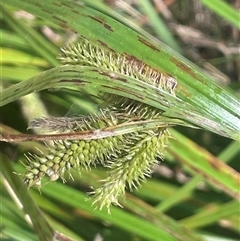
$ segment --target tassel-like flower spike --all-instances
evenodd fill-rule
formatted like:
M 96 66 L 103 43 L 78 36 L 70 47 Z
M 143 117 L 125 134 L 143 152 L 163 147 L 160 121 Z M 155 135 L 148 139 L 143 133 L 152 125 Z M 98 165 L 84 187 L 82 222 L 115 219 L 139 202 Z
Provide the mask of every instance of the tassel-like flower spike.
M 82 168 L 89 169 L 99 163 L 109 169 L 107 178 L 103 181 L 103 185 L 93 192 L 94 199 L 93 203 L 101 209 L 105 206 L 109 209 L 112 204 L 119 205 L 119 197 L 124 197 L 126 188 L 132 189 L 138 187 L 147 177 L 151 175 L 151 166 L 159 162 L 163 157 L 165 147 L 170 136 L 166 126 L 157 127 L 153 129 L 133 130 L 131 133 L 106 137 L 92 140 L 56 140 L 51 145 L 47 144 L 47 153 L 39 152 L 38 155 L 28 155 L 24 180 L 28 186 L 41 186 L 42 177 L 48 176 L 50 181 L 56 181 L 59 177 L 65 180 L 63 176 L 65 172 L 73 168 L 81 171 Z M 103 129 L 110 128 L 119 125 L 123 126 L 133 122 L 138 122 L 150 120 L 161 120 L 161 111 L 142 103 L 123 97 L 112 94 L 100 93 L 100 97 L 103 101 L 98 114 L 68 118 L 67 117 L 57 118 L 41 118 L 33 120 L 29 125 L 29 129 L 36 128 L 41 128 L 53 131 L 66 132 L 97 131 Z M 63 64 L 77 65 L 97 67 L 105 71 L 110 71 L 123 74 L 141 81 L 146 82 L 173 95 L 177 82 L 174 78 L 151 68 L 139 60 L 107 50 L 91 44 L 88 40 L 82 40 L 80 44 L 70 46 L 62 49 L 62 54 L 61 59 Z

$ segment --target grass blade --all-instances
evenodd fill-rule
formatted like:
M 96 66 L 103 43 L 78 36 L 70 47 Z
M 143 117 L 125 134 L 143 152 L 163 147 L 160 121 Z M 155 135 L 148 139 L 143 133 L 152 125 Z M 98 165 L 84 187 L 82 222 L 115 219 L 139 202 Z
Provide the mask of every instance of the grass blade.
M 58 4 L 50 0 L 46 0 L 40 3 L 36 0 L 32 0 L 21 4 L 15 0 L 9 0 L 8 3 L 18 7 L 23 8 L 43 18 L 47 21 L 53 22 L 67 29 L 79 32 L 84 37 L 104 47 L 108 47 L 114 51 L 132 56 L 144 62 L 150 66 L 177 79 L 178 85 L 176 93 L 179 98 L 188 104 L 193 105 L 197 112 L 206 118 L 203 122 L 195 116 L 190 116 L 191 121 L 195 120 L 199 124 L 217 133 L 239 140 L 239 135 L 240 131 L 239 122 L 240 104 L 238 100 L 228 92 L 215 85 L 209 77 L 200 73 L 198 68 L 181 57 L 170 52 L 163 46 L 153 44 L 137 33 L 111 18 L 99 12 L 84 5 L 77 5 L 72 2 L 58 1 Z M 121 39 L 122 36 L 129 36 L 121 42 L 115 40 Z M 216 123 L 209 127 L 211 121 Z M 48 10 L 44 11 L 45 6 L 48 6 Z M 184 115 L 190 115 L 190 111 Z M 218 132 L 219 126 L 221 130 Z

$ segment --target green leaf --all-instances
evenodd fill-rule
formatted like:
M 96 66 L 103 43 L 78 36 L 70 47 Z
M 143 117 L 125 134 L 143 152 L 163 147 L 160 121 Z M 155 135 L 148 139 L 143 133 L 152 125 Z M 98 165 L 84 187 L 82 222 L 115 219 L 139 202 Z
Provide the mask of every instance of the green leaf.
M 111 210 L 111 215 L 107 214 L 107 210 L 94 210 L 92 206 L 90 201 L 86 201 L 86 197 L 79 192 L 62 184 L 58 183 L 53 183 L 42 190 L 44 195 L 48 195 L 64 203 L 67 203 L 74 207 L 87 212 L 95 217 L 95 218 L 104 219 L 109 222 L 122 228 L 122 229 L 130 231 L 130 232 L 148 240 L 157 241 L 162 240 L 171 241 L 180 240 L 176 238 L 180 235 L 180 229 L 182 233 L 184 231 L 179 227 L 178 231 L 175 226 L 173 220 L 169 221 L 169 226 L 164 225 L 160 218 L 160 215 L 157 215 L 155 224 L 143 218 L 136 217 L 123 211 L 123 210 L 113 207 Z M 200 239 L 188 239 L 191 240 L 202 240 Z
M 234 9 L 231 5 L 226 2 L 228 1 L 218 0 L 210 0 L 212 1 L 205 0 L 201 0 L 202 3 L 207 7 L 225 19 L 236 26 L 238 28 L 240 28 L 239 19 L 239 11 L 236 10 L 238 9 Z
M 238 100 L 227 91 L 214 84 L 209 77 L 200 72 L 198 68 L 183 58 L 170 51 L 163 46 L 154 44 L 137 33 L 111 18 L 85 5 L 78 5 L 72 2 L 59 1 L 56 5 L 53 1 L 47 0 L 41 2 L 33 0 L 19 4 L 17 0 L 9 0 L 7 4 L 11 4 L 17 7 L 23 8 L 41 17 L 47 21 L 53 22 L 67 29 L 78 32 L 84 37 L 103 47 L 108 48 L 119 53 L 126 54 L 142 61 L 148 65 L 160 71 L 177 79 L 178 85 L 176 92 L 178 98 L 187 105 L 183 113 L 184 119 L 217 133 L 238 140 L 240 139 L 239 115 L 240 111 L 240 104 Z M 148 100 L 149 104 L 158 108 L 161 108 L 157 102 Z M 173 108 L 166 113 L 168 116 L 177 111 Z M 123 41 L 119 41 L 123 36 L 129 36 Z M 48 6 L 48 11 L 44 11 L 45 6 Z M 131 93 L 128 98 L 132 98 Z
M 240 200 L 239 188 L 240 182 L 240 176 L 238 172 L 233 169 L 229 166 L 219 160 L 208 152 L 202 148 L 176 131 L 172 130 L 172 133 L 175 139 L 171 141 L 170 147 L 169 149 L 172 154 L 180 161 L 184 164 L 193 172 L 201 175 L 208 181 L 233 197 L 238 200 Z M 177 141 L 176 140 L 181 140 L 181 142 Z
M 10 191 L 17 202 L 22 206 L 23 206 L 23 210 L 29 217 L 32 223 L 34 229 L 40 241 L 51 241 L 54 236 L 54 231 L 36 205 L 28 193 L 27 187 L 24 185 L 21 179 L 18 175 L 12 175 L 14 171 L 11 164 L 10 164 L 9 160 L 6 159 L 2 153 L 1 152 L 0 164 L 2 168 L 1 171 L 1 175 L 6 179 L 5 182 L 11 190 L 12 191 Z

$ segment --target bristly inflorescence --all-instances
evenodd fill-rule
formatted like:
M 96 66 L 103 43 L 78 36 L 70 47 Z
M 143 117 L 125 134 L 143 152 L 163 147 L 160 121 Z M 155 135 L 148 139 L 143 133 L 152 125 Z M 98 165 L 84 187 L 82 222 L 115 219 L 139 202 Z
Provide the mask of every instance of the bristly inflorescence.
M 123 144 L 124 149 L 119 156 L 115 159 L 108 162 L 108 168 L 110 168 L 107 178 L 103 181 L 103 185 L 94 192 L 95 199 L 93 203 L 97 203 L 101 210 L 105 205 L 109 208 L 111 204 L 113 204 L 121 206 L 118 201 L 119 197 L 123 197 L 125 193 L 125 189 L 127 188 L 131 190 L 138 187 L 146 178 L 150 176 L 152 172 L 151 168 L 153 164 L 157 164 L 158 160 L 157 158 L 161 159 L 163 155 L 167 139 L 169 136 L 168 130 L 159 128 L 148 132 L 133 133 L 130 137 L 129 135 L 127 142 Z
M 99 163 L 109 169 L 107 178 L 103 180 L 103 185 L 93 192 L 94 202 L 100 209 L 105 206 L 109 209 L 111 204 L 119 205 L 119 197 L 124 196 L 126 187 L 131 190 L 139 185 L 146 177 L 151 175 L 151 166 L 161 160 L 163 156 L 167 141 L 170 136 L 166 125 L 165 127 L 160 126 L 153 129 L 134 130 L 130 133 L 122 135 L 122 134 L 91 140 L 56 140 L 51 145 L 47 144 L 47 153 L 40 153 L 37 155 L 30 155 L 27 157 L 26 172 L 24 175 L 24 181 L 29 186 L 41 186 L 41 181 L 44 176 L 48 176 L 50 181 L 56 181 L 59 177 L 65 180 L 64 175 L 66 171 L 73 169 L 89 169 Z M 98 114 L 94 114 L 69 118 L 64 117 L 60 118 L 41 118 L 33 120 L 29 125 L 29 129 L 36 128 L 40 128 L 62 132 L 70 132 L 93 131 L 109 128 L 119 125 L 123 126 L 129 123 L 139 122 L 147 120 L 161 120 L 161 111 L 142 103 L 123 97 L 112 94 L 100 93 L 100 97 L 103 101 Z M 105 71 L 110 71 L 123 74 L 141 81 L 144 81 L 173 95 L 177 83 L 175 79 L 162 73 L 150 67 L 138 60 L 93 45 L 88 40 L 83 40 L 77 46 L 72 45 L 62 49 L 63 55 L 60 57 L 63 64 L 90 66 L 100 68 Z
M 176 79 L 155 69 L 152 68 L 141 61 L 133 57 L 110 51 L 98 46 L 99 45 L 94 45 L 87 40 L 82 38 L 82 41 L 76 45 L 70 45 L 61 49 L 63 54 L 59 57 L 63 64 L 78 65 L 85 66 L 89 66 L 96 67 L 101 69 L 123 74 L 129 77 L 146 82 L 158 88 L 165 90 L 174 95 L 174 90 L 177 85 Z

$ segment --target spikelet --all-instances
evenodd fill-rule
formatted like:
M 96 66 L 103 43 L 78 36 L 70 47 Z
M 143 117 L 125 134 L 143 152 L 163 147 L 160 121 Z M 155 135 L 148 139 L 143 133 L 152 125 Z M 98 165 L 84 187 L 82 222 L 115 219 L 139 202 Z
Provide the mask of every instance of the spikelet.
M 146 178 L 150 176 L 152 172 L 151 168 L 153 164 L 158 164 L 158 159 L 162 158 L 169 134 L 167 130 L 163 128 L 158 128 L 158 129 L 145 132 L 135 133 L 130 136 L 128 140 L 127 145 L 125 142 L 125 149 L 117 159 L 111 160 L 108 165 L 110 169 L 107 178 L 103 181 L 103 185 L 99 188 L 95 190 L 94 195 L 94 200 L 93 204 L 102 209 L 105 205 L 109 211 L 112 204 L 121 206 L 118 201 L 119 197 L 124 197 L 126 187 L 133 191 L 133 188 L 137 188 Z
M 111 71 L 122 74 L 147 83 L 151 84 L 151 85 L 168 92 L 169 94 L 174 95 L 174 91 L 177 85 L 177 81 L 172 77 L 162 73 L 157 70 L 152 68 L 139 60 L 129 56 L 117 53 L 111 51 L 98 46 L 91 43 L 85 39 L 81 39 L 81 42 L 76 45 L 70 45 L 61 49 L 63 54 L 59 57 L 61 60 L 62 64 L 80 65 L 85 66 L 96 67 L 101 69 L 105 71 Z M 111 105 L 118 109 L 120 108 L 124 110 L 126 114 L 130 115 L 134 113 L 138 118 L 145 119 L 150 119 L 155 118 L 161 114 L 160 110 L 155 108 L 139 102 L 134 100 L 112 94 L 101 93 L 99 97 L 102 100 L 104 100 L 104 106 L 108 106 Z
M 116 53 L 98 46 L 91 43 L 87 39 L 83 39 L 76 45 L 70 45 L 62 49 L 62 54 L 59 58 L 63 64 L 78 65 L 84 66 L 97 67 L 103 70 L 108 71 L 116 72 L 138 80 L 146 82 L 156 87 L 165 90 L 174 96 L 174 91 L 177 85 L 176 79 L 171 76 L 167 75 L 166 73 L 162 73 L 157 70 L 152 68 L 141 61 L 131 56 Z
M 24 181 L 29 187 L 34 185 L 37 186 L 41 186 L 41 180 L 45 175 L 49 176 L 49 181 L 54 181 L 61 177 L 62 179 L 65 172 L 73 168 L 80 170 L 82 168 L 89 169 L 91 165 L 96 165 L 99 161 L 103 164 L 108 159 L 116 156 L 123 142 L 123 136 L 115 136 L 94 140 L 62 140 L 54 141 L 53 146 L 47 144 L 47 153 L 39 153 L 39 155 L 28 155 L 28 162 L 26 166 L 26 172 L 24 175 Z M 99 115 L 86 116 L 86 118 L 82 118 L 80 123 L 77 122 L 70 125 L 74 125 L 74 130 L 76 131 L 91 130 L 103 128 L 115 125 L 118 123 L 116 117 L 107 110 Z M 39 124 L 40 120 L 34 120 Z

